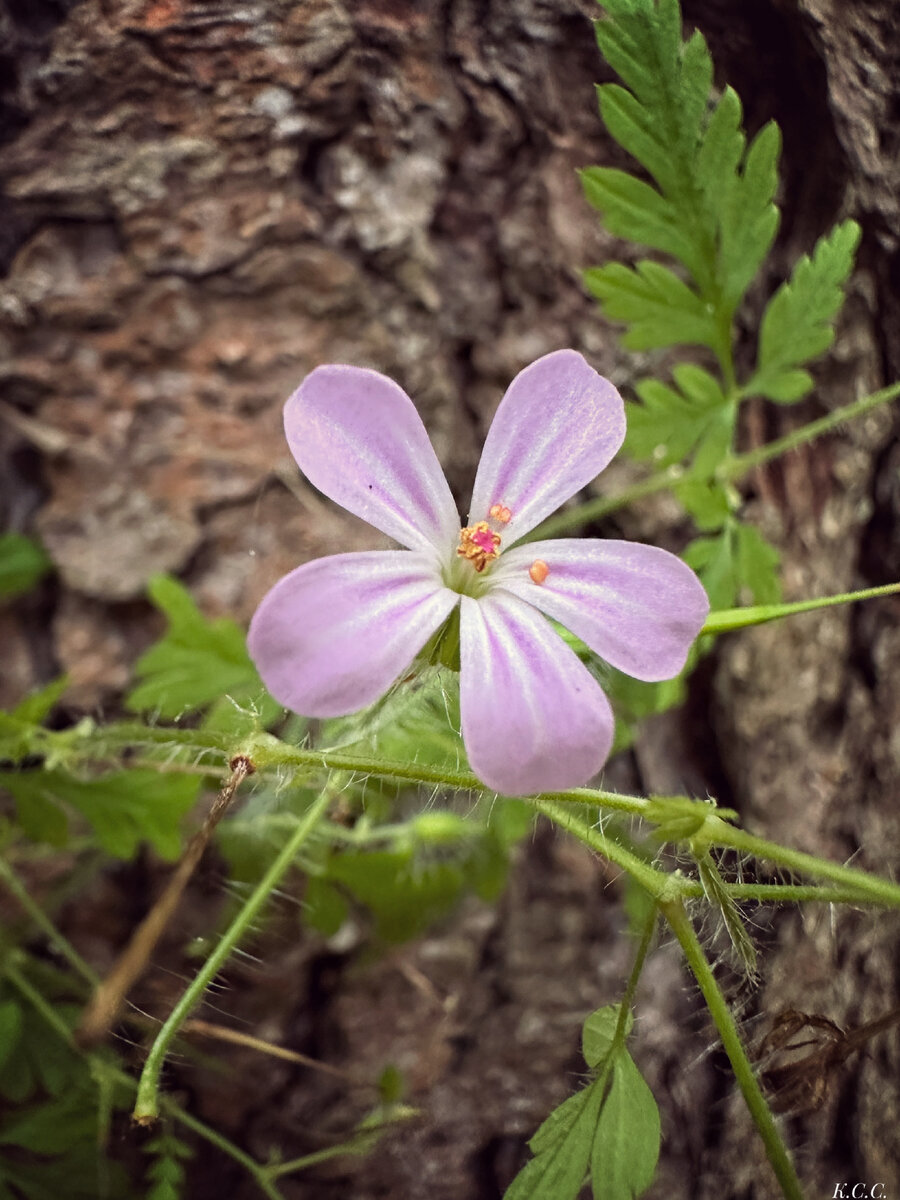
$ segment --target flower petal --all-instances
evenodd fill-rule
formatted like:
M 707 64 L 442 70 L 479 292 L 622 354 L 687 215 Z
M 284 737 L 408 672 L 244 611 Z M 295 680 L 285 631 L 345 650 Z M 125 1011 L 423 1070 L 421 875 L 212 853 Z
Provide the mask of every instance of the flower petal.
M 581 638 L 595 653 L 615 667 L 640 680 L 655 681 L 672 678 L 682 670 L 690 648 L 709 613 L 707 593 L 692 570 L 675 555 L 656 547 L 624 541 L 589 539 L 564 539 L 533 542 L 502 555 L 492 572 L 492 586 L 528 602 Z M 528 572 L 537 560 L 549 569 L 538 584 Z
M 292 452 L 303 474 L 329 498 L 410 549 L 448 553 L 447 547 L 456 545 L 460 523 L 455 503 L 424 426 L 411 400 L 395 382 L 375 371 L 343 365 L 317 367 L 286 403 L 284 415 L 285 432 Z
M 248 649 L 269 691 L 280 703 L 300 714 L 317 717 L 339 716 L 358 710 L 377 700 L 410 664 L 423 645 L 449 615 L 459 597 L 442 586 L 432 564 L 422 555 L 405 551 L 366 551 L 320 558 L 304 564 L 280 580 L 263 599 L 252 620 L 248 637 Z
M 495 592 L 476 600 L 463 596 L 461 614 L 461 710 L 463 738 L 472 770 L 488 785 L 504 795 L 524 795 L 582 785 L 602 766 L 612 746 L 614 719 L 604 693 L 575 654 L 533 608 L 511 596 Z
M 475 480 L 469 524 L 487 519 L 492 505 L 504 505 L 511 513 L 502 536 L 506 547 L 522 537 L 604 469 L 620 447 L 625 435 L 624 403 L 614 386 L 592 369 L 580 353 L 563 349 L 538 359 L 515 377 L 501 402 L 488 433 Z

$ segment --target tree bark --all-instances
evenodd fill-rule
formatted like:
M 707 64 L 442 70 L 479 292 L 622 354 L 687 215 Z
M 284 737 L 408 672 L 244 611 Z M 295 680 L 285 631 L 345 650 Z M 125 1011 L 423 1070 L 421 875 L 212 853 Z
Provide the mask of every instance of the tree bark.
M 307 371 L 325 360 L 358 363 L 389 373 L 415 398 L 464 512 L 480 443 L 505 385 L 524 364 L 555 347 L 574 346 L 624 390 L 654 363 L 624 352 L 579 285 L 579 269 L 624 254 L 583 202 L 574 169 L 595 163 L 628 165 L 596 116 L 592 83 L 608 77 L 592 39 L 590 0 L 46 0 L 9 3 L 0 15 L 2 134 L 0 373 L 6 386 L 0 447 L 8 458 L 0 502 L 11 524 L 37 529 L 59 572 L 39 611 L 0 614 L 0 636 L 12 646 L 3 701 L 65 669 L 72 678 L 71 704 L 88 711 L 111 700 L 156 626 L 141 596 L 154 570 L 181 573 L 208 612 L 245 619 L 279 575 L 312 556 L 377 544 L 369 528 L 325 504 L 297 480 L 281 432 L 281 404 Z M 355 1064 L 402 1063 L 423 1119 L 364 1158 L 344 1160 L 290 1185 L 292 1197 L 497 1198 L 525 1157 L 525 1139 L 576 1083 L 579 1020 L 619 995 L 628 967 L 619 906 L 601 866 L 545 833 L 523 852 L 505 901 L 495 910 L 470 904 L 452 925 L 360 974 L 350 954 L 310 952 L 293 1010 L 267 991 L 270 1022 L 305 1033 L 307 1049 Z M 888 874 L 897 874 L 900 698 L 896 599 L 759 628 L 726 640 L 695 681 L 688 709 L 650 722 L 633 753 L 610 767 L 609 780 L 647 789 L 709 790 L 764 836 Z M 782 227 L 776 252 L 746 311 L 748 332 L 768 291 L 839 217 L 856 216 L 865 235 L 835 350 L 817 372 L 817 392 L 797 410 L 759 404 L 746 414 L 746 443 L 770 437 L 900 376 L 898 49 L 892 0 L 684 0 L 685 19 L 708 34 L 720 81 L 737 87 L 751 132 L 773 117 L 784 129 Z M 781 550 L 787 599 L 900 579 L 900 463 L 894 415 L 882 411 L 760 472 L 748 490 L 750 512 Z M 743 1111 L 671 947 L 654 956 L 641 989 L 634 1049 L 663 1109 L 665 1144 L 654 1197 L 767 1197 L 777 1194 Z M 792 1007 L 852 1026 L 877 1017 L 898 1001 L 897 918 L 815 909 L 754 914 L 764 971 L 757 990 L 734 990 L 748 1039 L 760 1039 L 779 1010 Z M 812 1195 L 831 1196 L 838 1181 L 900 1184 L 899 1033 L 884 1033 L 834 1077 L 824 1107 L 785 1124 Z M 196 1084 L 198 1109 L 261 1153 L 272 1139 L 351 1125 L 359 1098 L 284 1070 L 249 1088 Z M 643 503 L 599 529 L 679 548 L 687 532 L 669 502 Z M 190 1195 L 251 1195 L 251 1187 L 202 1155 Z M 600 484 L 613 491 L 632 477 L 628 464 L 613 465 Z

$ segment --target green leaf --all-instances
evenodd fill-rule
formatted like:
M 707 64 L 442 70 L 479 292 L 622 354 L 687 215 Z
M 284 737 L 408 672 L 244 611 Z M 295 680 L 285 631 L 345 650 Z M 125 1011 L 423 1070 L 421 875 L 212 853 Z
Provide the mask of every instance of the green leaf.
M 688 478 L 674 487 L 675 495 L 700 531 L 707 532 L 719 530 L 731 519 L 732 509 L 727 491 L 721 486 L 713 481 Z
M 807 393 L 812 385 L 812 378 L 800 367 L 821 355 L 831 345 L 834 335 L 833 324 L 843 302 L 845 286 L 852 268 L 860 234 L 860 226 L 848 219 L 818 241 L 811 257 L 803 256 L 795 266 L 791 279 L 783 284 L 769 301 L 761 323 L 757 370 L 743 390 L 745 395 L 760 395 L 782 403 L 793 403 Z
M 706 589 L 713 610 L 731 608 L 744 591 L 760 604 L 776 603 L 780 598 L 780 585 L 777 572 L 779 557 L 778 551 L 766 541 L 755 527 L 731 519 L 716 537 L 696 539 L 686 548 L 682 557 L 698 574 Z
M 51 806 L 71 807 L 81 813 L 93 827 L 100 845 L 111 855 L 124 859 L 133 857 L 142 841 L 150 842 L 162 858 L 177 859 L 181 849 L 181 819 L 194 805 L 200 782 L 197 777 L 161 774 L 150 770 L 129 770 L 106 775 L 90 781 L 75 779 L 59 771 L 39 771 L 0 772 L 0 782 L 14 797 L 23 828 L 36 827 L 37 834 L 56 833 L 55 818 L 51 818 Z
M 58 1154 L 69 1150 L 80 1142 L 90 1142 L 96 1138 L 97 1124 L 97 1111 L 94 1097 L 86 1090 L 70 1093 L 58 1100 L 38 1104 L 19 1114 L 0 1129 L 0 1144 L 16 1146 L 40 1154 Z
M 693 253 L 691 241 L 679 227 L 677 211 L 672 203 L 653 187 L 622 170 L 602 167 L 591 167 L 580 172 L 581 183 L 587 200 L 604 215 L 604 223 L 607 229 L 616 236 L 668 253 L 683 262 L 690 260 Z
M 308 925 L 326 937 L 332 937 L 343 926 L 348 914 L 348 904 L 346 899 L 334 885 L 316 876 L 309 876 L 303 902 L 304 919 Z
M 0 1003 L 0 1071 L 18 1044 L 23 1028 L 22 1010 L 16 1002 L 9 1000 Z
M 599 1116 L 591 1153 L 591 1177 L 595 1197 L 605 1200 L 633 1200 L 649 1187 L 655 1173 L 660 1144 L 660 1122 L 658 1108 L 652 1093 L 628 1053 L 623 1050 L 614 1061 L 610 1088 Z
M 737 545 L 736 550 L 736 570 L 738 586 L 746 588 L 756 604 L 777 604 L 781 599 L 781 590 L 778 572 L 780 557 L 777 549 L 767 542 L 755 527 L 741 523 L 736 526 Z
M 739 586 L 735 561 L 733 531 L 727 526 L 718 536 L 694 539 L 685 549 L 682 555 L 685 562 L 696 571 L 707 592 L 712 609 L 723 609 L 732 607 L 736 600 Z
M 718 199 L 719 249 L 716 274 L 723 311 L 730 319 L 772 246 L 779 223 L 779 211 L 773 202 L 778 182 L 777 166 L 781 143 L 780 131 L 774 122 L 770 122 L 759 132 L 748 150 L 742 170 L 731 174 L 724 187 L 711 182 L 707 194 L 708 202 L 714 204 Z
M 712 473 L 732 446 L 735 408 L 726 398 L 715 378 L 699 366 L 683 362 L 673 369 L 677 391 L 652 378 L 639 381 L 635 387 L 642 404 L 626 403 L 627 430 L 625 448 L 635 458 L 652 461 L 662 466 L 694 460 L 694 469 L 700 478 Z
M 146 1200 L 181 1200 L 184 1194 L 183 1186 L 187 1175 L 181 1161 L 193 1157 L 193 1151 L 182 1141 L 171 1133 L 165 1132 L 146 1144 L 143 1149 L 153 1157 L 146 1174 L 153 1185 L 147 1195 Z
M 449 912 L 463 894 L 467 884 L 466 873 L 458 861 L 429 860 L 417 855 L 413 849 L 400 850 L 376 850 L 336 854 L 328 861 L 326 878 L 334 884 L 342 885 L 371 910 L 375 920 L 375 933 L 386 942 L 395 943 L 410 939 L 425 930 L 433 921 Z
M 604 1093 L 602 1081 L 597 1081 L 568 1099 L 550 1115 L 536 1133 L 530 1144 L 535 1156 L 516 1177 L 504 1195 L 504 1200 L 575 1200 L 581 1189 L 590 1161 L 592 1144 Z
M 585 1021 L 582 1032 L 582 1053 L 589 1067 L 597 1068 L 612 1052 L 621 1005 L 608 1005 L 594 1011 Z M 633 1016 L 630 1011 L 625 1018 L 624 1036 L 627 1037 L 633 1026 Z
M 697 344 L 715 349 L 720 338 L 711 307 L 669 269 L 649 260 L 641 260 L 634 269 L 617 262 L 585 271 L 584 278 L 587 288 L 601 303 L 602 310 L 609 319 L 631 323 L 631 327 L 622 339 L 623 345 L 632 350 L 644 350 L 682 344 Z
M 30 591 L 52 567 L 51 561 L 41 546 L 36 542 L 22 534 L 12 532 L 0 535 L 0 598 L 11 598 Z
M 36 725 L 41 724 L 57 704 L 68 687 L 68 677 L 63 675 L 26 697 L 13 709 L 11 714 L 14 718 L 27 724 Z
M 37 788 L 31 788 L 26 782 L 21 801 L 16 795 L 16 805 L 18 822 L 25 835 L 33 841 L 61 848 L 67 843 L 69 834 L 69 823 L 66 813 L 52 794 Z M 7 789 L 15 794 L 15 788 L 9 785 Z
M 591 168 L 581 176 L 587 198 L 602 214 L 606 227 L 616 235 L 669 254 L 686 266 L 713 318 L 713 329 L 690 328 L 688 336 L 675 337 L 676 326 L 670 321 L 631 331 L 625 344 L 639 350 L 681 341 L 708 346 L 720 355 L 726 351 L 733 314 L 771 246 L 779 222 L 774 201 L 781 136 L 774 123 L 764 127 L 747 149 L 740 100 L 730 87 L 713 104 L 711 59 L 705 40 L 698 31 L 682 42 L 680 10 L 676 0 L 663 0 L 659 3 L 614 0 L 603 4 L 607 16 L 595 25 L 600 50 L 622 81 L 597 88 L 601 115 L 611 135 L 648 171 L 656 186 L 617 169 Z M 602 296 L 607 316 L 629 322 L 637 320 L 621 301 L 614 307 Z
M 226 696 L 236 703 L 258 709 L 260 725 L 269 724 L 282 710 L 267 694 L 246 649 L 244 633 L 235 623 L 227 619 L 208 620 L 200 612 L 186 588 L 169 576 L 160 575 L 152 579 L 148 588 L 150 597 L 168 618 L 169 627 L 166 635 L 139 659 L 135 669 L 141 682 L 126 696 L 126 707 L 135 712 L 153 712 L 166 719 L 174 719 L 188 712 L 202 709 Z

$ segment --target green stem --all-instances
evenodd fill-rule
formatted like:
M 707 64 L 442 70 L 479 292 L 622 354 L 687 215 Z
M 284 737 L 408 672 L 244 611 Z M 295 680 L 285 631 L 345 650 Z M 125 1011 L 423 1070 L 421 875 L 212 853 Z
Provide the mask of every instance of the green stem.
M 613 1046 L 624 1046 L 628 1014 L 633 1005 L 640 977 L 656 931 L 659 915 L 659 908 L 654 902 L 644 924 L 634 961 L 619 1008 L 616 1026 L 613 1037 Z
M 99 977 L 68 941 L 59 932 L 51 920 L 40 908 L 4 859 L 0 856 L 0 878 L 32 921 L 43 933 L 58 952 L 82 978 L 94 987 L 99 981 Z
M 712 817 L 703 839 L 710 845 L 731 848 L 780 865 L 807 877 L 829 881 L 851 889 L 861 901 L 865 899 L 885 907 L 900 908 L 900 886 L 878 877 L 856 869 L 843 866 L 756 836 L 742 829 L 729 825 L 717 818 Z
M 199 748 L 230 758 L 235 752 L 248 756 L 261 774 L 270 769 L 288 766 L 314 771 L 325 769 L 358 773 L 418 784 L 429 784 L 490 795 L 494 794 L 469 772 L 438 769 L 340 753 L 306 750 L 286 745 L 271 735 L 259 734 L 237 747 L 224 735 L 210 735 L 197 730 L 192 732 L 192 745 L 196 750 L 200 737 L 209 737 L 209 742 Z M 900 907 L 900 887 L 861 871 L 836 865 L 755 837 L 727 824 L 704 804 L 707 815 L 705 837 L 708 844 L 744 850 L 793 869 L 809 877 L 830 880 L 852 893 L 853 902 Z M 658 802 L 642 797 L 623 795 L 598 789 L 578 788 L 543 796 L 532 802 L 559 824 L 569 827 L 561 816 L 568 806 L 596 807 L 657 820 Z M 59 737 L 69 739 L 59 751 L 85 763 L 108 757 L 110 746 L 122 749 L 140 744 L 145 733 L 160 735 L 161 731 L 128 724 L 97 730 L 83 739 L 90 749 L 73 745 L 70 731 L 60 734 L 43 730 L 40 744 L 49 751 L 56 751 Z M 669 878 L 662 872 L 656 871 L 595 831 L 591 832 L 594 847 L 616 861 L 637 878 L 642 870 L 649 879 Z M 582 837 L 575 818 L 571 827 L 575 836 Z
M 746 900 L 762 903 L 801 903 L 805 902 L 854 905 L 875 904 L 880 907 L 883 903 L 868 896 L 862 896 L 857 888 L 832 888 L 814 884 L 808 885 L 746 883 L 733 883 L 725 882 L 722 887 L 734 901 Z M 705 898 L 706 893 L 701 882 L 684 879 L 679 883 L 678 892 L 684 899 Z
M 242 907 L 212 953 L 180 999 L 159 1032 L 150 1050 L 140 1078 L 133 1117 L 140 1123 L 147 1123 L 157 1118 L 159 1078 L 171 1041 L 190 1012 L 201 1000 L 206 989 L 244 935 L 312 832 L 333 798 L 333 788 L 327 786 L 299 821 L 295 831 Z
M 161 1106 L 168 1115 L 229 1156 L 250 1174 L 264 1195 L 271 1200 L 283 1200 L 283 1195 L 275 1185 L 265 1166 L 259 1163 L 222 1135 L 183 1109 L 167 1096 L 161 1096 L 160 1101 Z M 122 1077 L 127 1080 L 134 1090 L 134 1081 L 122 1073 Z
M 3 975 L 30 1004 L 63 1041 L 73 1049 L 77 1049 L 72 1032 L 55 1009 L 27 979 L 18 968 L 13 956 L 4 964 Z
M 753 606 L 711 612 L 701 631 L 700 636 L 727 632 L 833 606 L 900 593 L 900 581 L 846 593 L 785 604 Z
M 641 480 L 625 488 L 614 496 L 599 497 L 559 513 L 548 519 L 522 539 L 522 543 L 555 537 L 576 527 L 598 520 L 615 511 L 643 498 L 672 488 L 686 476 L 685 468 L 675 464 L 656 474 Z
M 883 389 L 865 396 L 754 450 L 735 457 L 724 463 L 717 474 L 720 480 L 732 481 L 741 478 L 754 468 L 773 460 L 794 449 L 831 431 L 839 425 L 857 418 L 900 395 L 900 381 Z
M 719 470 L 716 477 L 723 482 L 733 482 L 742 478 L 752 470 L 832 430 L 841 424 L 859 417 L 900 395 L 900 381 L 878 392 L 872 393 L 755 450 L 730 458 Z M 556 536 L 603 517 L 642 498 L 669 489 L 685 478 L 688 473 L 683 466 L 675 465 L 635 483 L 613 497 L 599 497 L 560 513 L 543 523 L 523 540 L 527 542 Z
M 613 840 L 608 838 L 597 828 L 582 821 L 577 812 L 554 801 L 541 799 L 531 801 L 533 807 L 563 829 L 576 837 L 609 861 L 619 866 L 628 873 L 652 896 L 657 900 L 677 894 L 677 887 L 673 889 L 673 879 L 668 873 L 651 866 Z
M 751 1115 L 765 1146 L 766 1152 L 786 1200 L 803 1200 L 802 1189 L 793 1164 L 739 1037 L 732 1015 L 681 901 L 675 900 L 660 904 L 661 911 L 675 934 L 703 995 Z

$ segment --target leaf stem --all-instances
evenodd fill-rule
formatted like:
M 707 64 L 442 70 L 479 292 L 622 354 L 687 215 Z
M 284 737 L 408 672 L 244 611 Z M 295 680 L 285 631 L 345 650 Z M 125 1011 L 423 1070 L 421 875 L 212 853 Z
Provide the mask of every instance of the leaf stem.
M 717 475 L 720 480 L 733 481 L 746 475 L 749 471 L 831 431 L 839 425 L 857 418 L 900 395 L 900 381 L 836 409 L 822 417 L 806 424 L 782 437 L 746 453 L 736 456 L 723 464 Z
M 76 973 L 93 986 L 98 983 L 98 976 L 66 938 L 62 936 L 53 923 L 31 896 L 4 858 L 0 855 L 0 878 L 31 920 L 41 931 L 61 956 L 66 960 Z
M 598 497 L 558 513 L 548 519 L 522 539 L 522 543 L 555 537 L 576 527 L 598 520 L 615 511 L 643 498 L 672 488 L 686 477 L 685 469 L 679 465 L 672 465 L 658 473 L 637 481 L 613 496 Z
M 210 956 L 184 993 L 159 1031 L 146 1060 L 139 1082 L 133 1117 L 139 1124 L 151 1123 L 158 1115 L 158 1093 L 160 1073 L 172 1039 L 193 1008 L 199 1003 L 206 989 L 255 919 L 258 913 L 293 861 L 333 799 L 333 786 L 328 784 L 299 821 L 293 833 L 240 910 Z
M 786 1200 L 803 1200 L 802 1189 L 791 1159 L 738 1034 L 734 1019 L 680 899 L 661 903 L 660 909 L 680 944 L 688 964 L 701 990 L 751 1115 L 765 1146 L 766 1152 Z
M 707 844 L 734 849 L 777 864 L 807 877 L 824 880 L 851 888 L 861 900 L 865 898 L 884 907 L 900 908 L 900 886 L 882 878 L 854 868 L 843 866 L 756 836 L 740 828 L 729 825 L 712 815 L 708 828 L 704 830 L 703 839 Z
M 657 904 L 653 903 L 642 928 L 641 935 L 634 961 L 619 1008 L 616 1025 L 613 1036 L 613 1046 L 624 1047 L 625 1043 L 628 1014 L 633 1005 L 638 985 L 656 930 L 659 918 L 659 909 Z
M 14 962 L 7 960 L 3 969 L 4 975 L 57 1035 L 76 1052 L 83 1054 L 93 1077 L 101 1073 L 132 1093 L 136 1088 L 136 1081 L 128 1074 L 105 1059 L 84 1050 L 77 1044 L 73 1034 L 58 1013 L 30 983 Z M 218 1132 L 187 1112 L 169 1097 L 163 1096 L 160 1103 L 167 1114 L 230 1157 L 248 1172 L 269 1200 L 283 1200 L 282 1195 L 269 1177 L 265 1167 L 256 1161 Z
M 859 417 L 900 395 L 900 381 L 842 407 L 752 451 L 733 457 L 722 465 L 716 477 L 723 482 L 733 482 L 745 476 L 752 470 L 832 430 L 841 424 Z M 522 541 L 526 542 L 552 537 L 599 519 L 642 498 L 669 489 L 689 476 L 689 472 L 677 464 L 633 484 L 614 496 L 596 498 L 562 512 L 544 522 Z
M 473 792 L 488 796 L 495 795 L 471 773 L 345 754 L 303 749 L 286 744 L 263 732 L 243 742 L 236 751 L 249 757 L 261 774 L 289 766 L 311 774 L 325 769 Z M 753 836 L 725 823 L 718 812 L 703 802 L 677 798 L 697 810 L 707 844 L 734 848 L 755 854 L 810 877 L 834 882 L 846 893 L 840 898 L 848 902 L 900 907 L 900 886 L 868 873 L 830 863 Z M 534 806 L 580 838 L 604 854 L 611 847 L 609 857 L 635 876 L 653 894 L 657 894 L 647 881 L 662 878 L 672 879 L 670 895 L 678 894 L 679 880 L 654 869 L 596 831 L 590 831 L 571 814 L 562 819 L 569 806 L 592 807 L 631 815 L 658 822 L 665 819 L 659 800 L 588 788 L 576 788 L 531 799 Z M 36 747 L 72 760 L 90 762 L 108 758 L 112 747 L 123 749 L 142 744 L 142 734 L 156 734 L 152 741 L 161 741 L 161 732 L 130 723 L 92 731 L 73 742 L 71 732 L 39 731 Z M 201 749 L 230 759 L 234 744 L 220 735 L 186 730 L 191 738 L 191 750 Z M 759 885 L 759 899 L 773 900 L 771 885 Z M 742 885 L 741 898 L 752 899 L 751 885 Z M 168 731 L 168 742 L 182 731 Z M 832 901 L 838 898 L 830 893 L 822 899 Z M 198 745 L 202 736 L 208 736 L 207 744 Z M 682 879 L 680 886 L 692 886 Z
M 676 888 L 673 893 L 673 879 L 668 873 L 651 866 L 615 841 L 607 837 L 595 826 L 588 826 L 577 812 L 555 801 L 538 798 L 531 802 L 535 810 L 546 816 L 561 828 L 575 836 L 602 856 L 628 873 L 656 900 L 678 893 Z
M 699 635 L 718 634 L 828 607 L 900 593 L 900 581 L 851 592 L 784 604 L 739 607 L 710 613 Z

